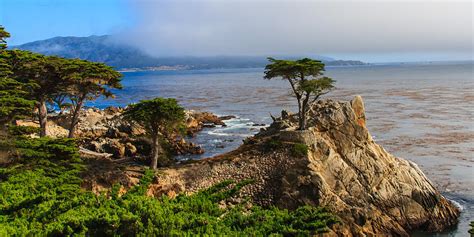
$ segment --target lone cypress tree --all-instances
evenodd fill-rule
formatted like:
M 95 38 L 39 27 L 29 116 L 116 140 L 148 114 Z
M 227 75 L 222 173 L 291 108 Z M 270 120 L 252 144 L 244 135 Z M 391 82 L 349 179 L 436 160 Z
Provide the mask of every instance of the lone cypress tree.
M 299 130 L 306 130 L 306 116 L 312 104 L 316 102 L 321 96 L 330 92 L 334 87 L 335 81 L 331 78 L 323 76 L 324 68 L 325 64 L 320 61 L 307 58 L 293 61 L 291 60 L 279 60 L 272 58 L 268 58 L 271 63 L 266 66 L 264 78 L 266 79 L 281 78 L 289 81 L 293 94 L 297 100 L 298 106 L 299 126 Z
M 157 168 L 158 159 L 162 152 L 159 142 L 163 135 L 176 129 L 183 125 L 185 116 L 184 109 L 179 105 L 175 99 L 169 98 L 157 98 L 150 100 L 143 100 L 136 104 L 131 105 L 124 113 L 124 118 L 130 121 L 136 122 L 145 128 L 148 135 L 152 140 L 152 161 L 150 166 L 153 170 Z

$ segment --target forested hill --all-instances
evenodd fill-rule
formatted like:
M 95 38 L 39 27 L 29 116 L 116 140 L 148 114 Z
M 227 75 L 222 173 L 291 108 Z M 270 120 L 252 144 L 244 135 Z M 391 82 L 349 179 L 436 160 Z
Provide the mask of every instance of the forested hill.
M 241 68 L 264 67 L 268 62 L 264 56 L 226 56 L 204 57 L 152 57 L 139 49 L 132 46 L 117 43 L 112 40 L 111 36 L 105 35 L 103 36 L 75 37 L 56 37 L 44 40 L 36 41 L 16 46 L 11 47 L 35 52 L 48 55 L 55 55 L 70 58 L 78 58 L 98 62 L 102 62 L 120 69 L 203 69 L 226 68 Z M 336 60 L 332 58 L 321 56 L 311 56 L 325 62 L 327 66 L 338 65 L 362 65 L 365 63 L 358 61 L 352 61 Z

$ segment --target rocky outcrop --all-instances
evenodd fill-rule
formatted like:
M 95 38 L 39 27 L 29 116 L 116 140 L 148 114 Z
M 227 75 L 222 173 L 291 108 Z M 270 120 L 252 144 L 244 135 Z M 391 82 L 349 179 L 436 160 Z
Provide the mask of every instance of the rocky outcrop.
M 148 140 L 145 137 L 145 130 L 140 126 L 127 122 L 122 118 L 123 108 L 114 107 L 110 107 L 103 110 L 95 108 L 90 108 L 80 111 L 79 121 L 76 130 L 75 137 L 79 138 L 82 147 L 91 152 L 111 154 L 110 157 L 117 159 L 125 157 L 137 157 L 145 158 L 149 156 L 150 149 Z M 232 116 L 219 117 L 209 112 L 186 111 L 187 135 L 194 135 L 205 127 L 226 126 L 223 120 L 232 118 Z M 201 154 L 205 152 L 200 146 L 191 142 L 186 142 L 185 137 L 173 134 L 167 138 L 168 141 L 166 147 L 172 155 L 193 154 Z M 70 115 L 66 113 L 61 115 L 57 115 L 51 114 L 48 122 L 48 136 L 55 137 L 67 137 L 70 120 Z M 20 120 L 17 125 L 24 126 L 32 126 L 39 127 L 38 123 Z
M 275 119 L 272 125 L 247 141 L 238 149 L 226 154 L 184 165 L 161 169 L 159 178 L 150 188 L 149 193 L 157 196 L 170 193 L 193 192 L 227 179 L 241 180 L 251 178 L 256 182 L 244 188 L 241 194 L 249 196 L 257 203 L 263 205 L 272 205 L 292 209 L 303 204 L 325 206 L 340 217 L 342 224 L 335 227 L 329 235 L 360 236 L 408 236 L 411 230 L 418 229 L 429 231 L 440 231 L 456 224 L 459 210 L 436 190 L 416 164 L 392 155 L 374 142 L 365 125 L 365 113 L 362 98 L 357 96 L 352 102 L 321 101 L 311 108 L 308 131 L 296 131 L 297 123 L 294 115 L 287 114 L 282 118 Z M 301 147 L 306 147 L 305 154 L 301 155 Z
M 112 107 L 104 110 L 89 109 L 82 112 L 79 123 L 76 136 L 81 138 L 84 147 L 93 151 L 98 152 L 111 153 L 113 158 L 132 157 L 148 157 L 150 151 L 148 139 L 144 138 L 145 130 L 138 125 L 129 123 L 122 118 L 123 109 Z M 204 124 L 221 125 L 226 125 L 216 115 L 206 112 L 186 111 L 186 122 L 188 134 L 193 134 L 201 130 Z M 186 141 L 184 137 L 174 134 L 167 138 L 168 142 L 166 147 L 172 155 L 193 154 L 201 154 L 205 152 L 199 145 Z
M 226 120 L 231 119 L 236 117 L 234 116 L 226 116 L 218 117 L 217 115 L 207 112 L 200 112 L 192 110 L 186 111 L 185 116 L 185 117 L 187 129 L 187 134 L 193 136 L 198 132 L 200 131 L 205 127 L 207 127 L 226 126 L 226 125 L 223 120 Z

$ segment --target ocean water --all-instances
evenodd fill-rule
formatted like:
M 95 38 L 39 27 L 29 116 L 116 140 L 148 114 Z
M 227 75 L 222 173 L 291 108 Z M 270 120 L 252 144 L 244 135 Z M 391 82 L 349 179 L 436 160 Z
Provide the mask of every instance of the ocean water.
M 469 221 L 474 219 L 474 88 L 473 63 L 445 63 L 378 65 L 347 67 L 327 67 L 326 75 L 333 77 L 336 81 L 336 90 L 325 97 L 340 100 L 350 100 L 356 95 L 361 95 L 365 101 L 367 122 L 369 130 L 377 142 L 392 154 L 415 162 L 443 194 L 460 205 L 463 210 L 458 228 L 436 236 L 467 236 Z M 121 106 L 141 100 L 157 97 L 172 97 L 178 99 L 181 104 L 189 109 L 214 112 L 219 115 L 234 115 L 238 118 L 226 121 L 229 126 L 206 129 L 190 140 L 201 145 L 206 151 L 204 155 L 179 157 L 181 159 L 197 159 L 227 152 L 239 146 L 244 138 L 258 132 L 260 128 L 271 123 L 270 114 L 279 115 L 282 109 L 294 111 L 296 106 L 294 98 L 290 97 L 289 84 L 285 81 L 276 79 L 270 80 L 263 80 L 263 68 L 250 69 L 181 71 L 125 72 L 123 81 L 124 89 L 116 92 L 116 99 L 101 99 L 87 104 L 95 107 Z M 431 236 L 418 233 L 417 236 Z

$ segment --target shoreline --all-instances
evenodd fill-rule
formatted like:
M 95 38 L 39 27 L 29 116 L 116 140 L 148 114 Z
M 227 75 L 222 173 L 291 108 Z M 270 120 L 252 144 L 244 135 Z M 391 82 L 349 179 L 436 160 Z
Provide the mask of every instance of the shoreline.
M 474 60 L 463 60 L 459 61 L 425 61 L 403 62 L 374 62 L 361 64 L 347 65 L 326 65 L 326 68 L 345 68 L 366 67 L 389 66 L 403 66 L 434 65 L 463 65 L 474 64 Z M 204 68 L 180 67 L 176 68 L 172 67 L 160 69 L 159 68 L 153 69 L 142 68 L 126 69 L 122 68 L 116 71 L 123 73 L 138 72 L 178 72 L 201 71 L 216 71 L 223 70 L 221 71 L 244 70 L 263 70 L 265 67 L 232 67 L 210 68 Z

